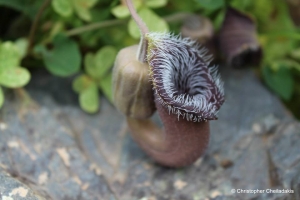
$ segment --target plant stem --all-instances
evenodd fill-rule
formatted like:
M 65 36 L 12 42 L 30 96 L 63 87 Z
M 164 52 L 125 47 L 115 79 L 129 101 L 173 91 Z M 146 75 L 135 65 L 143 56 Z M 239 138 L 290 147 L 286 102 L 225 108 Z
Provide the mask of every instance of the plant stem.
M 133 4 L 131 0 L 126 0 L 126 4 L 130 12 L 132 17 L 135 21 L 139 28 L 142 34 L 141 34 L 144 38 L 145 36 L 149 31 L 148 27 L 146 25 L 142 20 L 141 18 L 136 11 Z
M 41 17 L 44 11 L 49 5 L 51 2 L 51 0 L 45 0 L 41 6 L 34 20 L 30 30 L 29 37 L 29 41 L 27 49 L 27 53 L 28 55 L 31 51 L 34 43 L 35 34 L 38 27 L 38 24 Z
M 146 38 L 146 34 L 149 33 L 149 29 L 148 28 L 136 11 L 133 4 L 132 0 L 126 0 L 126 4 L 129 10 L 132 17 L 135 21 L 140 30 L 141 34 L 141 35 L 138 52 L 137 53 L 137 58 L 140 62 L 144 63 L 147 62 L 146 59 L 148 44 L 148 42 Z
M 125 23 L 129 20 L 123 19 L 117 19 L 115 20 L 110 20 L 99 22 L 93 23 L 77 28 L 72 29 L 67 31 L 66 34 L 68 36 L 73 36 L 81 34 L 86 32 L 108 27 L 123 24 Z M 163 17 L 163 18 L 166 22 L 170 23 L 183 20 L 187 17 L 191 15 L 190 13 L 178 13 L 170 15 Z

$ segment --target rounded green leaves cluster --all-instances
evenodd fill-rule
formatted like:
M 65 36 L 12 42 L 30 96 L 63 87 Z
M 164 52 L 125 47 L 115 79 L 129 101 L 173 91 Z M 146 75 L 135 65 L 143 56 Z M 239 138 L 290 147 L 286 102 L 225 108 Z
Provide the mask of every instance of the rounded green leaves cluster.
M 3 105 L 4 101 L 4 94 L 3 90 L 1 86 L 9 88 L 18 88 L 22 87 L 28 83 L 30 79 L 30 74 L 28 70 L 27 69 L 20 66 L 21 59 L 24 57 L 26 48 L 27 48 L 27 41 L 23 39 L 20 39 L 14 43 L 9 41 L 1 43 L 0 44 L 0 107 Z
M 91 18 L 90 8 L 91 8 L 96 4 L 98 0 L 53 0 L 52 2 L 52 6 L 55 11 L 56 12 L 60 15 L 64 17 L 69 17 L 75 12 L 78 16 L 80 18 L 83 20 L 87 21 L 91 21 L 92 16 Z
M 81 53 L 80 53 L 78 44 L 74 41 L 62 34 L 59 34 L 54 37 L 53 42 L 53 49 L 49 50 L 43 45 L 38 46 L 35 48 L 35 52 L 38 53 L 42 54 L 43 59 L 46 67 L 48 71 L 57 76 L 65 77 L 68 76 L 72 75 L 76 73 L 80 70 L 81 62 Z
M 98 87 L 102 92 L 108 100 L 112 101 L 111 82 L 112 82 L 110 70 L 113 65 L 117 52 L 115 48 L 111 46 L 104 46 L 95 53 L 95 54 L 91 53 L 87 53 L 84 58 L 84 67 L 85 73 L 78 76 L 73 82 L 73 90 L 79 94 L 79 104 L 83 110 L 89 113 L 93 113 L 97 112 L 99 108 L 99 104 L 100 100 L 99 101 Z

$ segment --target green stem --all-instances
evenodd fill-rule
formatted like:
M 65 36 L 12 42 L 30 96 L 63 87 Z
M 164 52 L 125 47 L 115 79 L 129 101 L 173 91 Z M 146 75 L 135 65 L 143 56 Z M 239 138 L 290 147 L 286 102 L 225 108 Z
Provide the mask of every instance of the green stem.
M 115 20 L 110 20 L 99 22 L 93 23 L 77 28 L 72 29 L 66 32 L 66 35 L 69 36 L 73 36 L 77 35 L 90 31 L 97 30 L 97 29 L 109 27 L 126 23 L 129 20 L 122 19 L 119 19 Z M 163 17 L 164 20 L 169 23 L 180 21 L 182 21 L 187 17 L 191 15 L 190 13 L 178 13 L 174 14 Z
M 130 0 L 125 0 L 128 10 L 129 10 L 132 17 L 136 23 L 139 28 L 141 32 L 142 38 L 144 38 L 149 31 L 147 25 L 146 25 L 138 14 L 134 7 L 133 2 Z
M 41 6 L 34 20 L 30 30 L 29 37 L 29 42 L 27 50 L 27 54 L 31 54 L 30 53 L 33 47 L 35 37 L 36 29 L 37 31 L 39 21 L 42 16 L 42 15 L 44 11 L 49 5 L 51 2 L 51 0 L 45 0 Z
M 148 40 L 147 42 L 146 36 L 149 32 L 149 30 L 147 26 L 143 21 L 139 15 L 134 7 L 132 0 L 125 0 L 128 10 L 129 10 L 132 17 L 136 23 L 140 30 L 141 34 L 141 35 L 138 52 L 137 53 L 137 58 L 140 62 L 145 63 L 147 62 L 146 59 L 148 44 Z

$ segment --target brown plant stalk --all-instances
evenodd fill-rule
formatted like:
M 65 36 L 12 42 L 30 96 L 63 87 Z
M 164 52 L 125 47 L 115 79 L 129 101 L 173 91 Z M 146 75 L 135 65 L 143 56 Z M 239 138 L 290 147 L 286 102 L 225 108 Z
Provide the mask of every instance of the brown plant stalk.
M 46 8 L 50 5 L 51 1 L 52 0 L 45 0 L 38 11 L 38 12 L 34 20 L 30 29 L 28 40 L 29 42 L 27 49 L 27 54 L 30 54 L 32 50 L 34 43 L 35 35 L 38 28 L 39 21 L 43 14 Z

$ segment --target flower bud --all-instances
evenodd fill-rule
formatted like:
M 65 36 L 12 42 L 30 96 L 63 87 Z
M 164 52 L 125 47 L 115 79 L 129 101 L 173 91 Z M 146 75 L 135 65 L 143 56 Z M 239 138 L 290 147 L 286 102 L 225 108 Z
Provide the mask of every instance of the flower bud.
M 219 37 L 220 45 L 220 50 L 224 55 L 227 61 L 227 64 L 235 68 L 242 68 L 248 65 L 257 65 L 260 63 L 262 56 L 262 50 L 260 45 L 258 41 L 257 34 L 256 25 L 253 19 L 249 16 L 233 8 L 227 8 L 227 10 L 223 24 L 220 31 L 220 39 Z
M 200 43 L 203 44 L 212 39 L 214 32 L 213 26 L 210 20 L 209 19 L 199 15 L 192 15 L 188 17 L 187 18 L 184 22 L 183 26 L 181 28 L 181 32 L 183 37 L 188 37 L 194 40 L 196 40 Z
M 134 45 L 123 49 L 117 55 L 113 71 L 113 91 L 114 103 L 117 109 L 122 113 L 128 117 L 139 119 L 144 119 L 149 117 L 153 114 L 155 110 L 155 106 L 153 92 L 151 83 L 149 80 L 149 69 L 147 63 L 142 63 L 136 59 L 136 53 L 138 49 L 138 45 Z

